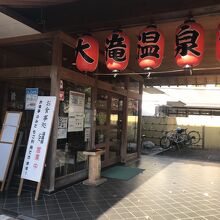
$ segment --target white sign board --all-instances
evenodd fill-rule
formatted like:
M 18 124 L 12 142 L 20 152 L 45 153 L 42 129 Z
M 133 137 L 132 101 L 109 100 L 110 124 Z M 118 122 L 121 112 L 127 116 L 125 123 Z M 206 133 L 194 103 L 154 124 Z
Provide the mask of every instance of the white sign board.
M 5 174 L 6 168 L 7 170 L 8 162 L 9 158 L 12 150 L 13 144 L 1 143 L 0 144 L 0 181 L 2 182 L 4 180 Z
M 58 130 L 58 137 L 56 138 L 60 139 L 64 139 L 67 138 L 67 126 L 68 118 L 66 117 L 59 117 Z
M 3 131 L 2 129 L 1 139 L 0 141 L 3 142 L 13 143 L 15 140 L 17 129 L 17 127 L 6 125 L 5 124 Z
M 21 115 L 19 112 L 7 112 L 6 117 L 6 121 L 5 119 L 4 125 L 5 125 L 16 126 L 14 127 L 18 126 L 20 121 Z
M 37 101 L 33 119 L 27 147 L 22 171 L 21 178 L 34 181 L 36 182 L 40 182 L 42 177 L 42 172 L 43 174 L 45 160 L 48 146 L 50 135 L 54 114 L 55 107 L 56 101 L 56 97 L 50 96 L 39 96 Z
M 5 118 L 0 137 L 0 182 L 5 181 L 5 179 L 11 158 L 12 153 L 18 130 L 18 129 L 20 122 L 22 113 L 18 112 L 6 112 L 6 114 Z

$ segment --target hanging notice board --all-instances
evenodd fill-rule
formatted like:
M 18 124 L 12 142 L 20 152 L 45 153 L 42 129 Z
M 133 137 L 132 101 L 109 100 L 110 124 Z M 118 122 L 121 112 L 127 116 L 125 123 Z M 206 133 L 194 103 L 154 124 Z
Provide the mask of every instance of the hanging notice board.
M 0 137 L 0 176 L 1 188 L 0 190 L 3 191 L 10 164 L 13 151 L 16 140 L 22 114 L 21 112 L 6 112 L 6 113 Z
M 41 182 L 48 147 L 50 136 L 54 114 L 56 101 L 56 97 L 52 96 L 39 96 L 37 101 L 30 132 L 24 161 L 23 166 L 19 188 L 18 197 L 21 193 L 22 188 L 24 179 L 27 180 L 33 181 L 38 183 L 37 189 L 36 191 L 35 200 L 38 199 Z

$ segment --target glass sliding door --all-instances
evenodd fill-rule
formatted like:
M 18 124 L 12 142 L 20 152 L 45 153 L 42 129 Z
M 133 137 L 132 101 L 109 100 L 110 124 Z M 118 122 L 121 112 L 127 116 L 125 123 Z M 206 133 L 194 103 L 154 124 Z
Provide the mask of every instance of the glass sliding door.
M 129 154 L 136 153 L 138 149 L 138 100 L 133 99 L 129 98 L 128 101 L 128 108 L 127 125 L 127 154 Z

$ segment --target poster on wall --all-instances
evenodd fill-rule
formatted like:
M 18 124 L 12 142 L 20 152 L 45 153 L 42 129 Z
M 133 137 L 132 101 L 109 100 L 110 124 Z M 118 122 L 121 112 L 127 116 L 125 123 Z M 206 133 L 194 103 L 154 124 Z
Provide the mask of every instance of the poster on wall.
M 80 111 L 80 113 L 84 112 L 85 99 L 85 95 L 86 94 L 77 92 L 71 91 L 69 93 L 69 113 L 77 112 L 79 113 Z
M 69 113 L 68 124 L 68 132 L 72 132 L 83 131 L 84 119 L 84 113 L 80 113 L 74 112 L 73 113 Z
M 91 127 L 91 110 L 87 109 L 85 111 L 85 128 L 87 128 Z
M 77 92 L 71 91 L 69 93 L 69 108 L 68 127 L 68 132 L 72 132 L 83 131 L 84 121 L 84 111 L 85 99 L 85 95 L 86 94 Z
M 91 129 L 89 128 L 85 128 L 85 134 L 84 139 L 86 143 L 90 138 Z
M 67 126 L 68 118 L 66 117 L 59 117 L 58 128 L 58 139 L 63 139 L 67 138 Z
M 35 110 L 36 104 L 38 97 L 38 88 L 26 88 L 25 103 L 25 110 Z
M 30 132 L 24 162 L 22 171 L 21 178 L 37 182 L 41 181 L 47 150 L 51 131 L 54 114 L 56 99 L 56 97 L 52 96 L 39 96 L 37 101 Z

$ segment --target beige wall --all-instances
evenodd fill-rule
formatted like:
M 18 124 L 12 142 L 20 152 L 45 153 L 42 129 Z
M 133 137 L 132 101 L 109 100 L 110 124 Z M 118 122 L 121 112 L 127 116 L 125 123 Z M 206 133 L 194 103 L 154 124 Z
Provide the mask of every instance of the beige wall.
M 188 128 L 188 132 L 192 130 L 198 131 L 199 132 L 202 139 L 200 141 L 195 147 L 202 148 L 203 142 L 203 137 L 204 139 L 204 147 L 207 148 L 220 148 L 220 124 L 219 127 L 215 126 L 216 127 L 202 125 L 198 126 L 192 125 L 189 124 L 194 122 L 190 121 L 188 125 L 186 125 L 178 124 L 178 121 L 176 117 L 159 117 L 143 116 L 142 121 L 142 134 L 144 134 L 147 136 L 147 140 L 151 141 L 157 145 L 159 145 L 160 141 L 160 137 L 162 137 L 165 131 L 170 131 L 177 128 L 178 127 L 184 128 Z M 203 132 L 203 128 L 204 130 L 204 135 Z M 214 117 L 213 120 L 215 120 Z

